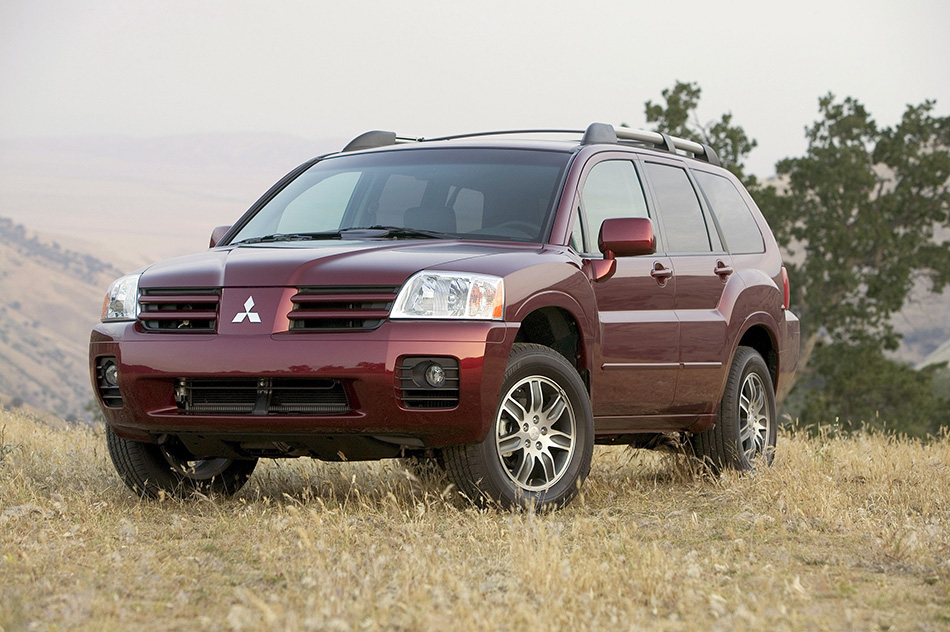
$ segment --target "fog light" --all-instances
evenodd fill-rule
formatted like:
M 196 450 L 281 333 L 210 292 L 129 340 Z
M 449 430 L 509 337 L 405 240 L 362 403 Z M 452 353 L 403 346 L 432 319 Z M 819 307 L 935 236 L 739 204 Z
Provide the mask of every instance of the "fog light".
M 123 405 L 122 399 L 118 383 L 119 379 L 118 372 L 118 363 L 115 357 L 106 356 L 98 358 L 95 365 L 95 380 L 98 393 L 103 403 L 106 408 L 121 408 Z
M 103 367 L 103 380 L 106 386 L 110 387 L 114 387 L 118 386 L 118 368 L 116 363 L 112 361 L 107 361 Z
M 427 383 L 433 387 L 437 388 L 443 386 L 445 382 L 445 372 L 439 364 L 431 363 L 427 368 L 424 375 Z

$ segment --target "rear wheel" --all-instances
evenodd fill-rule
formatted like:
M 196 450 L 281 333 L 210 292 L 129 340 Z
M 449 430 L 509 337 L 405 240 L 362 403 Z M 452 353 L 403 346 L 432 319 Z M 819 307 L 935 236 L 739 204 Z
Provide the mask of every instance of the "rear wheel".
M 111 427 L 107 426 L 106 431 L 109 452 L 116 470 L 129 488 L 143 497 L 157 498 L 163 493 L 181 497 L 187 496 L 194 492 L 228 495 L 234 494 L 244 486 L 255 468 L 258 459 L 236 460 L 224 458 L 197 458 L 181 448 L 127 440 L 115 434 Z
M 695 455 L 706 463 L 716 472 L 726 467 L 739 470 L 752 470 L 759 461 L 771 465 L 776 442 L 777 426 L 774 390 L 772 380 L 765 362 L 759 353 L 750 347 L 739 347 L 734 356 L 715 427 L 690 438 Z
M 570 501 L 589 472 L 594 440 L 591 406 L 585 386 L 576 370 L 558 353 L 541 345 L 518 343 L 513 346 L 492 428 L 484 442 L 447 448 L 444 452 L 446 468 L 450 477 L 465 494 L 477 502 L 487 499 L 507 507 L 532 505 L 537 508 L 563 505 Z

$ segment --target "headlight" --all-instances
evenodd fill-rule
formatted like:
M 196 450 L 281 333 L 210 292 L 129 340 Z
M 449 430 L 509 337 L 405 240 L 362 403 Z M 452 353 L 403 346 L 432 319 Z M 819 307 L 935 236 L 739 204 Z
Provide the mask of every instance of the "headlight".
M 490 319 L 500 320 L 503 316 L 504 298 L 504 286 L 501 277 L 450 272 L 431 272 L 425 271 L 416 274 L 405 283 L 397 297 L 390 318 L 469 319 L 473 320 Z
M 136 320 L 138 313 L 138 283 L 140 275 L 135 274 L 125 276 L 118 279 L 111 284 L 104 300 L 101 318 L 102 322 L 111 321 Z

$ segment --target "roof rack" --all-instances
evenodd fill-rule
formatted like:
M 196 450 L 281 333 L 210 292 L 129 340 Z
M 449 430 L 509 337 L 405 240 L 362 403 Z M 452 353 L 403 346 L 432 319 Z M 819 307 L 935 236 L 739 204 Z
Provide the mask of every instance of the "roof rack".
M 581 145 L 602 144 L 626 144 L 625 141 L 648 145 L 654 148 L 672 153 L 682 151 L 716 166 L 721 165 L 716 151 L 709 145 L 671 136 L 661 133 L 616 126 L 602 123 L 591 123 L 586 130 L 546 129 L 533 129 L 505 130 L 460 134 L 431 138 L 397 136 L 394 132 L 378 131 L 369 131 L 358 136 L 348 143 L 342 151 L 347 152 L 405 143 L 446 141 L 466 138 L 505 135 L 546 134 L 559 134 L 582 135 Z

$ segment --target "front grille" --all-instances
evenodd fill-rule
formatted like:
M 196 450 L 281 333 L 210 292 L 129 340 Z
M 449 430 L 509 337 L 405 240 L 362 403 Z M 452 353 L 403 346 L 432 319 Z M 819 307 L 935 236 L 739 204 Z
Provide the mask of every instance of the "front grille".
M 345 390 L 339 380 L 302 378 L 179 378 L 176 383 L 175 396 L 179 413 L 192 414 L 271 415 L 288 414 L 325 415 L 345 414 L 351 411 Z
M 203 333 L 213 333 L 216 327 L 218 306 L 220 298 L 220 288 L 185 288 L 157 289 L 141 289 L 139 297 L 139 310 L 138 321 L 146 332 Z
M 406 357 L 400 364 L 396 375 L 399 399 L 405 408 L 418 409 L 447 409 L 456 407 L 459 402 L 459 362 L 454 358 L 432 357 Z M 444 372 L 445 384 L 437 388 L 425 382 L 425 369 L 431 364 L 439 364 Z
M 388 316 L 396 297 L 399 288 L 390 286 L 339 286 L 335 287 L 301 287 L 291 299 L 294 309 L 288 314 L 290 331 L 303 332 L 345 330 L 371 330 L 379 327 Z

